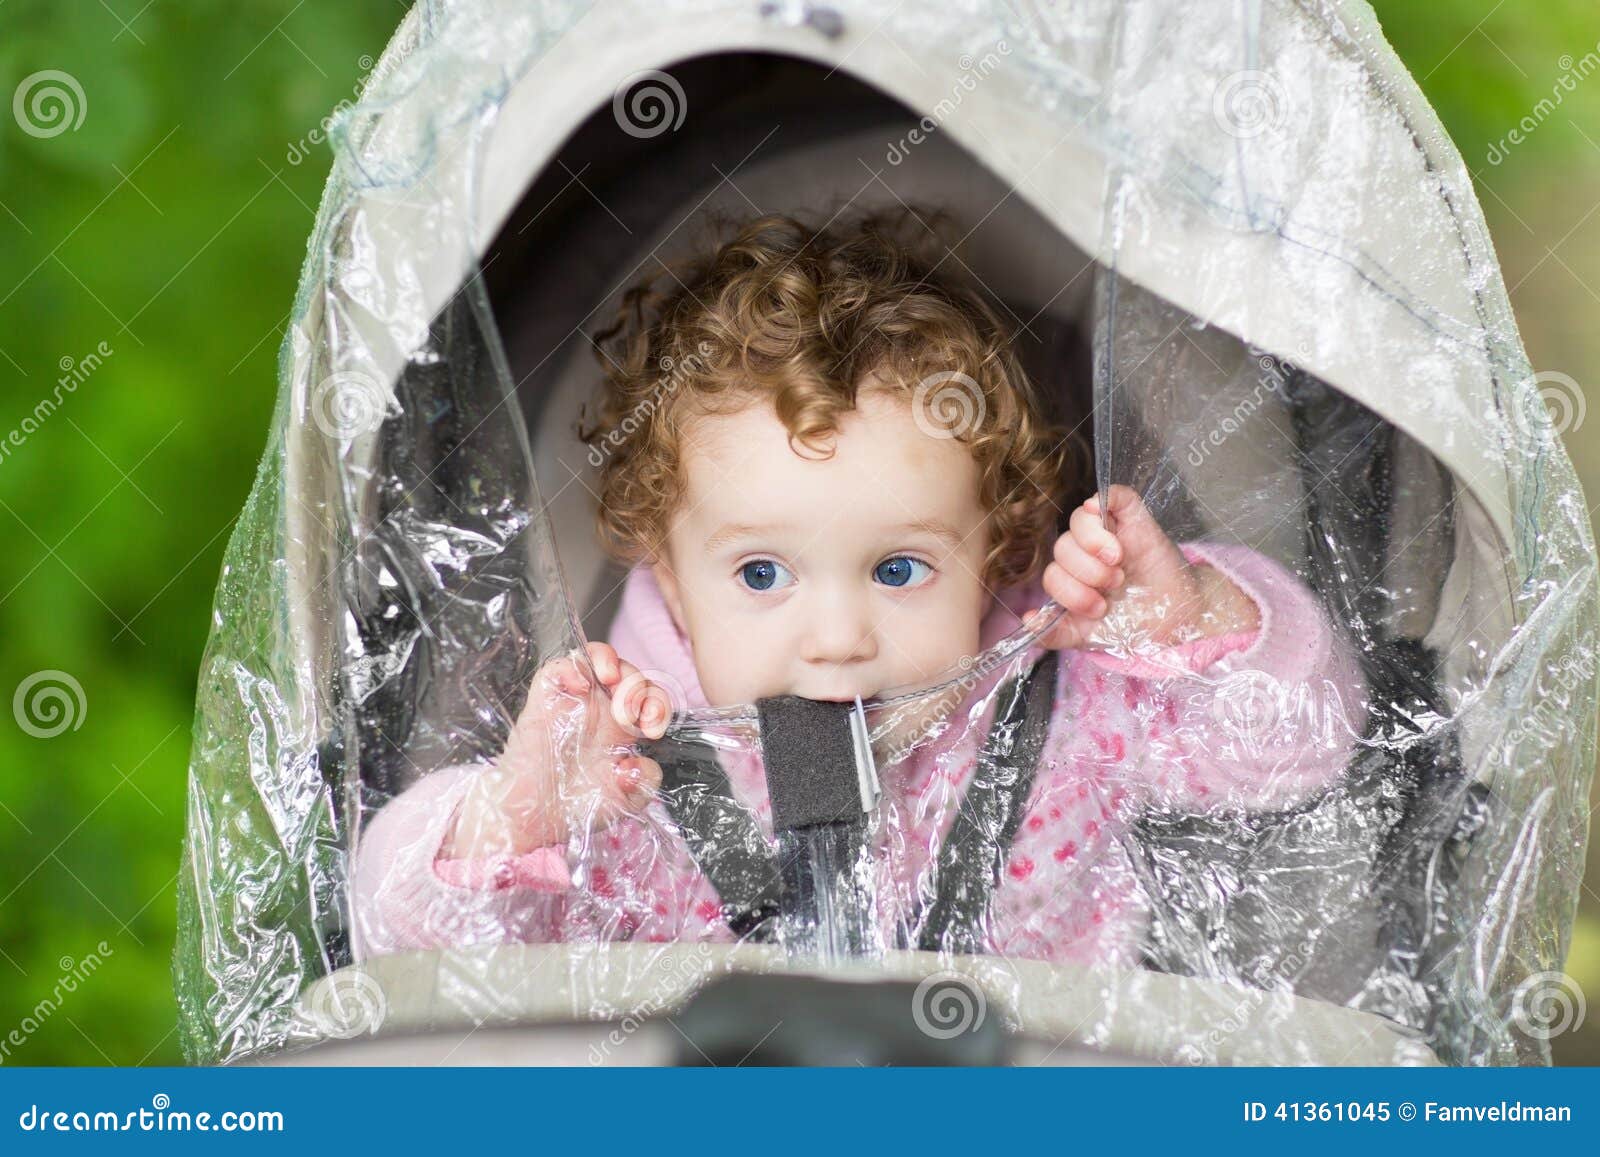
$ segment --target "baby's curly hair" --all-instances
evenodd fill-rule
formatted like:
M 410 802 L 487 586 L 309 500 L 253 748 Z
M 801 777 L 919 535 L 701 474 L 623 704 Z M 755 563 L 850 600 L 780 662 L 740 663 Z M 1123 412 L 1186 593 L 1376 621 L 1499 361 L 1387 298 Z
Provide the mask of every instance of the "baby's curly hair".
M 944 267 L 943 215 L 907 210 L 814 229 L 789 216 L 765 216 L 723 228 L 733 233 L 709 254 L 681 268 L 663 269 L 625 291 L 615 321 L 592 339 L 606 376 L 595 420 L 580 420 L 579 431 L 600 471 L 598 526 L 606 550 L 625 564 L 658 557 L 683 491 L 680 452 L 685 419 L 766 399 L 786 427 L 795 452 L 827 457 L 841 415 L 855 408 L 859 389 L 868 378 L 903 393 L 924 430 L 968 444 L 980 471 L 980 500 L 994 515 L 982 580 L 996 590 L 1034 577 L 1047 560 L 1069 469 L 1081 467 L 1082 440 L 1051 425 L 1015 353 L 1006 327 L 980 290 Z

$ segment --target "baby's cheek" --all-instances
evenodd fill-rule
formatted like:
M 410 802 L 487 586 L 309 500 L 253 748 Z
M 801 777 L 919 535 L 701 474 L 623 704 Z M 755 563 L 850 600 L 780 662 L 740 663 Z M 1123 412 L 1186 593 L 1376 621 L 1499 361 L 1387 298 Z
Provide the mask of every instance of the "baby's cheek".
M 786 641 L 767 637 L 759 622 L 723 622 L 716 631 L 691 631 L 689 639 L 698 680 L 710 706 L 725 706 L 749 703 L 766 696 L 783 693 L 786 689 L 781 658 L 791 646 Z
M 916 614 L 902 614 L 891 617 L 886 626 L 890 635 L 888 653 L 892 656 L 904 656 L 909 669 L 895 683 L 902 684 L 926 681 L 959 664 L 963 657 L 976 658 L 979 648 L 981 612 L 970 605 L 970 600 L 951 598 L 933 603 Z

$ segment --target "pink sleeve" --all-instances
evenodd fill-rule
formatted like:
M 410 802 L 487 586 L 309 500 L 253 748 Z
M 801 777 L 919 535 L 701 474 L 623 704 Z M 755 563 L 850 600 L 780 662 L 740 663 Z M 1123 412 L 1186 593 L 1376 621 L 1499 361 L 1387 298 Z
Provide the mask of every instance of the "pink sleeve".
M 1334 628 L 1312 591 L 1285 567 L 1245 546 L 1207 542 L 1182 547 L 1190 562 L 1208 564 L 1232 580 L 1258 605 L 1260 630 L 1204 639 L 1149 655 L 1125 656 L 1089 651 L 1084 657 L 1099 667 L 1156 682 L 1165 710 L 1150 726 L 1138 777 L 1157 790 L 1159 804 L 1203 810 L 1275 810 L 1299 804 L 1334 783 L 1347 769 L 1366 719 L 1366 689 L 1353 650 Z
M 442 859 L 439 853 L 457 807 L 474 777 L 488 767 L 486 763 L 444 768 L 430 774 L 383 807 L 360 835 L 352 876 L 352 915 L 355 926 L 354 948 L 358 959 L 389 952 L 482 942 L 556 940 L 570 878 L 563 849 L 551 847 L 520 855 L 508 854 L 472 860 Z

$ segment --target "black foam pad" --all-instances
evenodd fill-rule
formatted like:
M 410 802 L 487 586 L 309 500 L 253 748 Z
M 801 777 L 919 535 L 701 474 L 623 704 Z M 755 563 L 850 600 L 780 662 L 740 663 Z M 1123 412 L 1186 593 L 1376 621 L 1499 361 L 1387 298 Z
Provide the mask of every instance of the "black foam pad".
M 860 818 L 863 809 L 850 722 L 853 705 L 811 700 L 795 696 L 779 696 L 757 700 L 764 764 L 775 832 L 820 824 Z

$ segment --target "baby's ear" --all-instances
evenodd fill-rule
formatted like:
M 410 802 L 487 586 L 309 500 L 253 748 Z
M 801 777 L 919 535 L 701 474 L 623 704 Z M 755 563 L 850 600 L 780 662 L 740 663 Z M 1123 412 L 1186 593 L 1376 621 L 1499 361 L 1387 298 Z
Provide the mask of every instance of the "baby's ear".
M 674 623 L 681 634 L 687 634 L 682 613 L 681 594 L 677 579 L 664 555 L 658 554 L 651 562 L 652 571 Z

